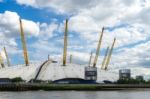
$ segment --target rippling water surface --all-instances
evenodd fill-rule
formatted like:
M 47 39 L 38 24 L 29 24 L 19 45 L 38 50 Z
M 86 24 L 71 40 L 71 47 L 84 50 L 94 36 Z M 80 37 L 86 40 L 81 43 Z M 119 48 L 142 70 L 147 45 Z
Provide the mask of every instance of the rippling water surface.
M 34 92 L 28 91 L 26 92 L 0 92 L 0 99 L 150 99 L 150 91 L 36 91 Z

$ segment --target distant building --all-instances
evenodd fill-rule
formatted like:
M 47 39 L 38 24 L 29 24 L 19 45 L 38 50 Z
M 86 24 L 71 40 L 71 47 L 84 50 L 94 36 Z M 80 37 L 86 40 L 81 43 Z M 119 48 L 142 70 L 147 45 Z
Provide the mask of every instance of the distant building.
M 7 78 L 0 78 L 0 84 L 7 84 L 12 83 L 11 79 Z
M 119 71 L 119 79 L 130 79 L 131 77 L 131 70 L 129 69 L 122 69 L 120 70 Z
M 145 78 L 141 75 L 137 75 L 139 76 L 136 76 L 136 80 L 143 81 L 144 79 Z
M 85 67 L 85 80 L 91 80 L 96 81 L 97 79 L 97 68 L 95 67 Z

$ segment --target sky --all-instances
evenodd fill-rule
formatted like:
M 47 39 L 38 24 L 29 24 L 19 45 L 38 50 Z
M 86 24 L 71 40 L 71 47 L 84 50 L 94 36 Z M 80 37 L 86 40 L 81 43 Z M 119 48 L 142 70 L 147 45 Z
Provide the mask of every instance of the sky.
M 20 36 L 19 22 L 19 18 L 23 19 L 22 20 L 26 39 L 30 63 L 40 61 L 46 60 L 49 53 L 51 58 L 55 60 L 62 61 L 63 47 L 63 40 L 64 28 L 65 20 L 68 19 L 68 39 L 67 58 L 69 61 L 69 57 L 72 53 L 74 63 L 83 64 L 88 64 L 89 59 L 91 50 L 94 54 L 95 53 L 97 46 L 102 27 L 105 27 L 104 35 L 97 65 L 97 67 L 100 67 L 107 47 L 111 45 L 115 36 L 117 38 L 116 42 L 108 69 L 115 70 L 126 68 L 134 69 L 133 73 L 137 74 L 138 73 L 150 77 L 150 45 L 149 47 L 150 41 L 150 19 L 149 21 L 150 13 L 150 0 L 0 0 L 0 52 L 5 45 L 12 65 L 20 64 L 24 63 L 22 47 Z

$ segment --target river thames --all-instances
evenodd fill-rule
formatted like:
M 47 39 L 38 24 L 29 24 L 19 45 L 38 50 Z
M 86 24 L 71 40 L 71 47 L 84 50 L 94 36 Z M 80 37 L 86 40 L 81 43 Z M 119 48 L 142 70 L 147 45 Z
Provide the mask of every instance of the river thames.
M 129 90 L 131 91 L 33 91 L 17 92 L 0 92 L 0 99 L 150 99 L 150 90 L 135 91 L 131 90 L 133 91 Z

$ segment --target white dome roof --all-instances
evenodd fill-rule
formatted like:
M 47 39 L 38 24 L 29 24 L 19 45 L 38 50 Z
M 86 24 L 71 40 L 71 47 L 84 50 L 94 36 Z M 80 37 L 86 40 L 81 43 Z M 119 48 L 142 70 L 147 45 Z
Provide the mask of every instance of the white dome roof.
M 49 61 L 43 66 L 37 78 L 39 80 L 49 80 L 54 81 L 59 79 L 68 78 L 80 78 L 84 79 L 84 71 L 85 65 L 71 64 L 68 63 L 66 66 L 62 66 L 62 64 L 60 63 L 53 63 Z M 40 67 L 42 63 L 39 63 L 35 64 L 30 64 L 30 66 L 21 65 L 8 67 L 0 69 L 0 78 L 11 78 L 20 77 L 27 81 L 28 81 L 35 78 L 36 74 L 37 74 Z M 97 80 L 98 82 L 102 82 L 103 80 L 107 80 L 114 81 L 118 79 L 118 74 L 114 73 L 113 72 L 109 70 L 109 71 L 100 70 L 100 68 L 98 68 L 97 71 Z

